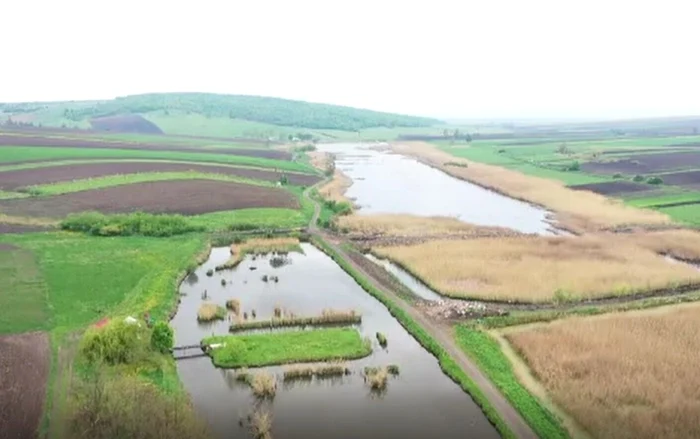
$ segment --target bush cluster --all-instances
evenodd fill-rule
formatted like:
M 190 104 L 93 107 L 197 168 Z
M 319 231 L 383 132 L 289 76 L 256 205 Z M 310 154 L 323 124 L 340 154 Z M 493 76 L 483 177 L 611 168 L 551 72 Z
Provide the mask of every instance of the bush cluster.
M 191 232 L 204 230 L 203 226 L 194 226 L 187 217 L 181 215 L 157 214 L 138 212 L 127 214 L 106 215 L 98 212 L 85 212 L 70 215 L 60 223 L 63 230 L 77 231 L 99 236 L 127 236 L 136 235 L 160 237 L 167 237 Z
M 136 324 L 130 324 L 123 321 L 113 321 L 106 326 L 101 328 L 93 328 L 87 331 L 81 342 L 80 350 L 84 357 L 90 362 L 113 364 L 128 364 L 137 361 L 145 351 L 147 336 L 147 330 Z

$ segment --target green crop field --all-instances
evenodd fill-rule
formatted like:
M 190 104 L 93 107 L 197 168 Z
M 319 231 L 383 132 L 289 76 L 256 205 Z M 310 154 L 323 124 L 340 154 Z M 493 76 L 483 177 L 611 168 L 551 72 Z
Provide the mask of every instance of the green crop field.
M 276 185 L 264 181 L 232 176 L 220 174 L 191 171 L 189 172 L 149 172 L 130 174 L 111 175 L 107 176 L 42 185 L 31 186 L 26 189 L 33 195 L 48 196 L 80 191 L 91 190 L 114 186 L 147 182 L 177 180 L 204 179 L 240 183 L 257 186 L 273 187 Z
M 0 163 L 7 163 L 34 160 L 81 159 L 95 158 L 102 159 L 110 158 L 114 159 L 127 158 L 136 159 L 140 158 L 151 159 L 162 159 L 180 161 L 187 161 L 212 162 L 228 164 L 243 165 L 292 171 L 316 173 L 309 165 L 301 163 L 263 158 L 225 154 L 184 152 L 172 151 L 126 150 L 97 148 L 93 149 L 81 148 L 28 147 L 24 146 L 9 146 L 2 149 L 3 154 L 0 158 Z

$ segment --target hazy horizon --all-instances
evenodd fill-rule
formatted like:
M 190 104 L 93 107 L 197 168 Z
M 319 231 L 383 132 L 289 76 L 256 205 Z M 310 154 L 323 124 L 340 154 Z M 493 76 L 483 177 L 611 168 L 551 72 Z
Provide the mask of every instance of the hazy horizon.
M 549 0 L 463 2 L 440 0 L 410 4 L 398 1 L 337 3 L 307 0 L 290 3 L 280 1 L 238 2 L 204 1 L 184 6 L 162 1 L 139 2 L 128 0 L 97 11 L 93 3 L 81 0 L 67 0 L 58 4 L 45 0 L 32 0 L 5 5 L 6 17 L 14 17 L 3 26 L 5 67 L 0 85 L 0 102 L 112 99 L 118 96 L 157 92 L 202 92 L 269 96 L 447 119 L 528 119 L 585 120 L 700 115 L 700 92 L 695 84 L 700 68 L 693 55 L 698 33 L 694 27 L 692 2 L 670 1 L 655 6 L 626 1 L 573 4 Z

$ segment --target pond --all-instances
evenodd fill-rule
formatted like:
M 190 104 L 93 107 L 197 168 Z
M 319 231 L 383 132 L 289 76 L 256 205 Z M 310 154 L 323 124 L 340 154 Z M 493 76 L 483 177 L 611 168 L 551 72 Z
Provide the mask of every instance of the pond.
M 546 221 L 547 211 L 524 202 L 507 197 L 463 180 L 458 179 L 409 157 L 385 151 L 380 151 L 368 144 L 349 144 L 319 144 L 319 150 L 334 153 L 336 157 L 336 167 L 354 181 L 346 193 L 347 197 L 353 199 L 360 208 L 357 214 L 407 214 L 421 216 L 442 216 L 455 217 L 462 221 L 480 225 L 506 227 L 526 233 L 549 234 L 550 224 Z
M 331 380 L 315 380 L 303 384 L 279 387 L 272 405 L 273 422 L 272 435 L 275 439 L 319 437 L 327 438 L 395 438 L 418 437 L 461 438 L 467 437 L 496 438 L 500 436 L 470 397 L 441 371 L 436 359 L 421 347 L 389 313 L 383 305 L 367 293 L 330 258 L 310 244 L 302 244 L 303 254 L 291 253 L 283 260 L 273 256 L 246 257 L 236 269 L 217 272 L 209 278 L 205 272 L 229 259 L 229 248 L 214 248 L 208 260 L 181 284 L 182 301 L 172 323 L 176 345 L 197 344 L 204 336 L 227 333 L 228 322 L 199 325 L 196 320 L 197 309 L 202 302 L 202 291 L 207 290 L 210 302 L 223 305 L 230 298 L 240 299 L 243 311 L 255 310 L 259 319 L 272 317 L 274 306 L 279 305 L 299 315 L 315 315 L 327 308 L 357 310 L 364 318 L 358 330 L 373 341 L 373 354 L 363 359 L 347 362 L 351 375 Z M 179 375 L 197 410 L 209 424 L 216 438 L 249 437 L 246 427 L 239 426 L 239 420 L 252 411 L 255 400 L 247 386 L 235 383 L 233 371 L 215 368 L 208 357 L 177 361 Z M 396 363 L 400 368 L 400 376 L 390 379 L 386 392 L 380 395 L 369 391 L 360 372 L 366 366 L 384 366 Z M 374 336 L 379 331 L 387 335 L 388 347 L 382 350 Z M 261 281 L 263 275 L 279 276 L 279 283 Z M 267 368 L 281 380 L 282 366 Z M 228 283 L 221 285 L 222 277 Z

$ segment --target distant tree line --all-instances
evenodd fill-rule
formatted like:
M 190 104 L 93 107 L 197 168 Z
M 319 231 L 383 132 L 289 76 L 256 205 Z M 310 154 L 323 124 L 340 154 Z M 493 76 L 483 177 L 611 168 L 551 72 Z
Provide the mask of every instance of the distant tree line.
M 227 95 L 200 93 L 167 93 L 128 96 L 109 101 L 100 101 L 88 106 L 84 104 L 63 110 L 65 119 L 78 121 L 89 118 L 129 113 L 146 113 L 154 111 L 195 113 L 210 117 L 224 117 L 241 119 L 284 126 L 293 126 L 312 129 L 331 129 L 351 131 L 375 127 L 420 127 L 436 125 L 439 121 L 429 118 L 401 115 L 347 107 L 257 96 Z

